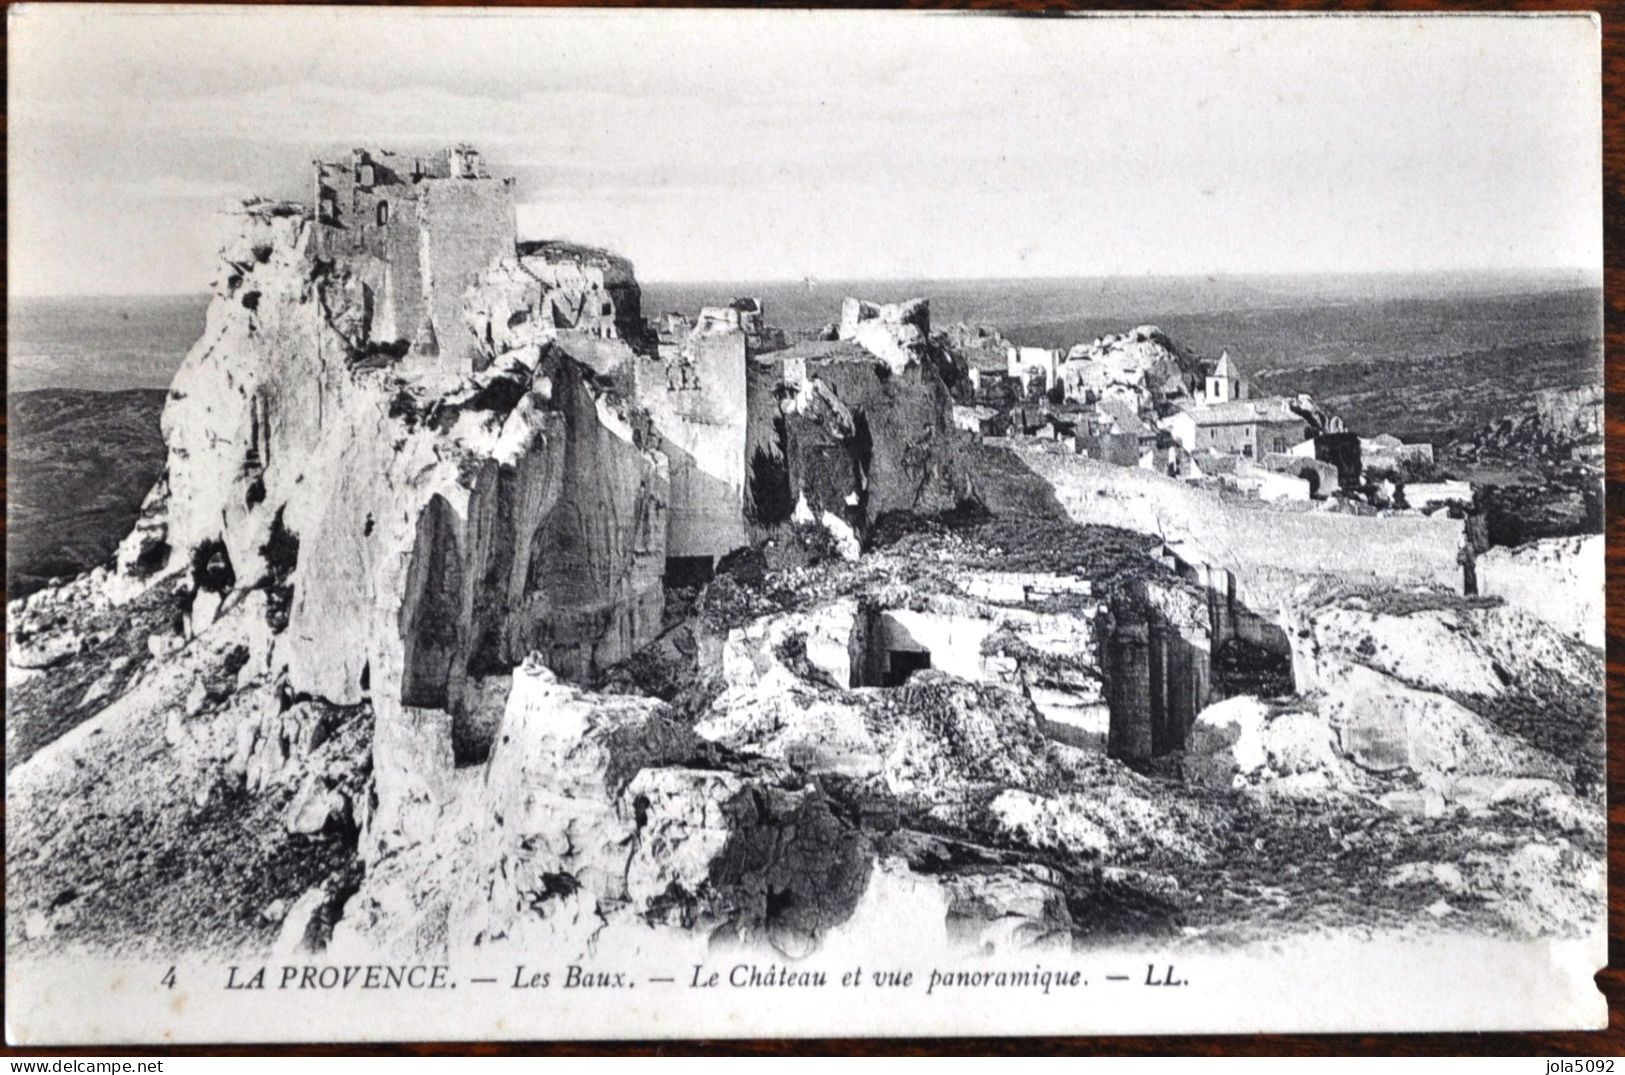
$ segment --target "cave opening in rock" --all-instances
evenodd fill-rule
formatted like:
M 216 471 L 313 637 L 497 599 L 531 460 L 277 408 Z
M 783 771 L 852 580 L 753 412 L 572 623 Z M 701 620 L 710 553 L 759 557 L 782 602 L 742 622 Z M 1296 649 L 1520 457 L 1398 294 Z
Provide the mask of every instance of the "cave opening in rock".
M 956 613 L 944 613 L 921 608 L 869 609 L 858 617 L 849 646 L 852 672 L 852 686 L 892 688 L 905 684 L 916 672 L 939 667 L 965 679 L 982 678 L 982 647 L 993 627 L 992 621 Z
M 913 673 L 931 668 L 931 655 L 929 651 L 921 650 L 889 650 L 887 656 L 887 665 L 882 685 L 886 687 L 897 687 L 903 685 Z
M 714 558 L 710 556 L 667 556 L 665 563 L 664 582 L 668 588 L 699 588 L 713 580 L 715 568 Z

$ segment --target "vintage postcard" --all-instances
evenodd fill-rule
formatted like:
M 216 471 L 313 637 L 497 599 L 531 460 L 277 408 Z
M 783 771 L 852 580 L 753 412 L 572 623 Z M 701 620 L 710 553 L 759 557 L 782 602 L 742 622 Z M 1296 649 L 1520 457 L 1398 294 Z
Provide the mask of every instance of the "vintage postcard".
M 1595 17 L 1018 17 L 907 13 L 226 8 L 32 4 L 10 9 L 5 1030 L 19 1044 L 1591 1028 L 1607 1022 L 1593 974 L 1605 964 L 1600 55 Z

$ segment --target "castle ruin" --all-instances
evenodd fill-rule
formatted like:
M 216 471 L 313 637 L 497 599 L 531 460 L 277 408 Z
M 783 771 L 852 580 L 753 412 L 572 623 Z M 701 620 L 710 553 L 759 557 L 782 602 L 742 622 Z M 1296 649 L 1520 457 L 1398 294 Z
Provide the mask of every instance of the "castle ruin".
M 441 366 L 474 360 L 475 338 L 462 317 L 462 294 L 481 272 L 498 259 L 515 255 L 517 234 L 512 178 L 491 178 L 476 150 L 463 144 L 425 157 L 407 156 L 387 151 L 354 149 L 346 162 L 314 162 L 315 253 L 343 264 L 360 281 L 364 338 L 383 344 L 406 343 L 417 358 L 438 361 Z

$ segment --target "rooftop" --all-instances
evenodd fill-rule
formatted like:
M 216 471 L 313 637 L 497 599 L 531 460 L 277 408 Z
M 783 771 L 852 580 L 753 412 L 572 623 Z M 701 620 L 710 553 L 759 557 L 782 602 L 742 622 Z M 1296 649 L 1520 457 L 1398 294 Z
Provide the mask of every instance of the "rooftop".
M 1188 411 L 1198 426 L 1208 426 L 1255 423 L 1286 422 L 1303 422 L 1302 417 L 1292 410 L 1281 397 L 1266 397 L 1256 399 L 1236 400 L 1192 408 Z
M 1217 377 L 1239 378 L 1245 375 L 1239 363 L 1229 355 L 1227 351 L 1223 351 L 1211 375 Z
M 1154 429 L 1140 418 L 1135 407 L 1124 400 L 1113 398 L 1108 398 L 1100 401 L 1096 406 L 1099 412 L 1113 421 L 1121 433 L 1139 436 L 1154 433 Z

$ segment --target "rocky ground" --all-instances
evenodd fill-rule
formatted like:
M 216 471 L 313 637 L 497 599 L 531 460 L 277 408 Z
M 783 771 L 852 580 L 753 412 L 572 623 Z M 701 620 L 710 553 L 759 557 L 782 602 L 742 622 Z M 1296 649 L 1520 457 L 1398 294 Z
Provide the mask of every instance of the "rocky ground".
M 8 678 L 8 762 L 13 738 L 21 747 L 8 774 L 8 940 L 14 952 L 49 950 L 147 955 L 169 951 L 228 953 L 269 947 L 289 907 L 314 885 L 355 869 L 353 823 L 313 805 L 312 781 L 348 786 L 357 797 L 369 763 L 370 725 L 364 712 L 305 717 L 306 733 L 260 736 L 258 717 L 245 718 L 253 695 L 238 690 L 243 626 L 258 607 L 224 618 L 217 632 L 155 660 L 140 629 L 148 613 L 143 600 L 133 611 L 129 628 L 86 649 L 83 664 L 124 666 L 123 686 L 94 713 L 64 728 L 59 699 L 72 699 L 84 674 L 76 660 L 35 668 L 19 686 L 14 665 Z M 84 590 L 54 593 L 52 619 L 70 615 L 88 625 L 106 623 L 106 610 L 89 608 Z M 174 587 L 160 587 L 152 599 L 168 603 Z M 30 633 L 36 639 L 51 628 L 36 625 Z M 151 636 L 171 638 L 167 624 Z
M 767 943 L 795 955 L 858 919 L 865 895 L 891 884 L 931 896 L 951 939 L 1000 950 L 1066 939 L 1084 946 L 1152 935 L 1220 946 L 1320 931 L 1471 931 L 1520 937 L 1570 932 L 1601 913 L 1603 842 L 1600 759 L 1600 653 L 1495 601 L 1367 589 L 1319 593 L 1293 635 L 1297 692 L 1222 700 L 1199 715 L 1187 750 L 1132 769 L 1067 734 L 1068 704 L 1100 706 L 1102 673 L 1094 639 L 1102 597 L 1140 585 L 1182 593 L 1144 535 L 1060 520 L 964 516 L 893 520 L 858 561 L 788 542 L 737 559 L 671 616 L 660 638 L 589 691 L 562 683 L 539 666 L 515 671 L 489 761 L 450 769 L 436 815 L 420 835 L 363 868 L 355 843 L 369 806 L 370 714 L 284 699 L 273 705 L 236 655 L 263 621 L 262 590 L 158 663 L 135 627 L 81 650 L 99 668 L 130 658 L 126 693 L 88 719 L 53 736 L 40 717 L 87 676 L 76 661 L 41 662 L 11 694 L 12 725 L 38 752 L 13 771 L 8 835 L 10 939 L 16 949 L 197 947 L 234 951 L 321 946 L 408 950 L 482 943 L 583 944 L 624 922 Z M 895 687 L 866 685 L 866 615 L 900 611 L 933 642 L 934 667 Z M 22 618 L 35 652 L 49 651 L 65 625 L 83 639 L 108 613 L 66 590 L 36 597 Z
M 204 334 L 176 376 L 163 417 L 166 467 L 110 563 L 8 605 L 7 947 L 13 958 L 55 952 L 384 955 L 629 953 L 746 945 L 798 960 L 834 942 L 907 931 L 924 949 L 998 954 L 1156 936 L 1221 946 L 1330 931 L 1570 936 L 1603 920 L 1602 661 L 1594 609 L 1601 542 L 1561 538 L 1481 562 L 1486 597 L 1462 597 L 1461 524 L 1444 518 L 1275 511 L 1072 455 L 993 448 L 957 432 L 927 305 L 844 303 L 837 337 L 715 366 L 641 352 L 636 283 L 624 260 L 569 244 L 523 244 L 488 267 L 455 320 L 414 340 L 375 338 L 369 262 L 322 256 L 308 209 L 254 201 L 223 255 Z M 672 515 L 699 507 L 675 441 L 651 417 L 703 377 L 745 401 L 715 436 L 737 436 L 751 471 L 717 495 L 739 496 L 736 546 L 706 585 L 667 590 Z M 1590 413 L 1552 400 L 1544 420 Z

